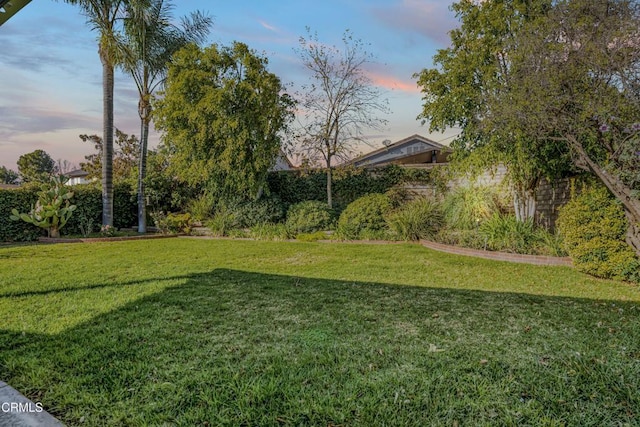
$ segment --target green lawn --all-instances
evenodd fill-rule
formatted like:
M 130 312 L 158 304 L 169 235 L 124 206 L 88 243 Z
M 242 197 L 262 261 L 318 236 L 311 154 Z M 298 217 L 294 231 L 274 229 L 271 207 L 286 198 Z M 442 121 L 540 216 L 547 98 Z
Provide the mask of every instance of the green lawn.
M 593 279 L 565 267 L 541 267 L 502 263 L 437 253 L 413 244 L 377 245 L 237 241 L 196 239 L 166 239 L 142 241 L 0 247 L 0 377 L 69 425 L 198 425 L 295 426 L 542 425 L 640 425 L 640 289 L 634 285 Z

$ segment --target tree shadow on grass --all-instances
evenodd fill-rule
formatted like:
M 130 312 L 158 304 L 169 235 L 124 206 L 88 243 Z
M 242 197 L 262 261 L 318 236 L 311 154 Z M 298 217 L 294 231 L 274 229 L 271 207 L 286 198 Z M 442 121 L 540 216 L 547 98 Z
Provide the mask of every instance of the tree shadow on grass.
M 541 296 L 314 279 L 221 269 L 185 277 L 183 285 L 167 288 L 56 335 L 42 336 L 0 331 L 0 372 L 1 378 L 34 400 L 42 401 L 46 409 L 69 425 L 163 424 L 194 425 L 392 425 L 476 424 L 515 425 L 551 422 L 598 425 L 639 422 L 640 399 L 635 391 L 640 387 L 640 328 L 637 304 Z

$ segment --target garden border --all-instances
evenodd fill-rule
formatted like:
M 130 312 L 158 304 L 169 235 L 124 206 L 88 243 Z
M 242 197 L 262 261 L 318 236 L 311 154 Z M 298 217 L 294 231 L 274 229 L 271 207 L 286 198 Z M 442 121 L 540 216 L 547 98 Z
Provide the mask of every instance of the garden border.
M 430 249 L 451 254 L 476 257 L 493 260 L 537 265 L 558 266 L 574 266 L 570 257 L 560 257 L 533 255 L 528 255 L 512 253 L 481 250 L 443 244 L 425 240 L 420 240 L 421 245 Z
M 91 238 L 58 238 L 40 237 L 39 240 L 40 243 L 90 243 L 110 241 L 144 240 L 149 239 L 155 239 L 168 238 L 179 237 L 175 234 L 173 235 L 152 235 L 130 236 L 107 237 Z

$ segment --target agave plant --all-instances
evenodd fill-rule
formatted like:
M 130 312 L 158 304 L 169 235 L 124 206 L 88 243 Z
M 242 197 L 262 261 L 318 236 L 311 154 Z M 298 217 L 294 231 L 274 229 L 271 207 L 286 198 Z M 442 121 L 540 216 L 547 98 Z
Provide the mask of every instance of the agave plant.
M 21 220 L 35 225 L 39 227 L 47 229 L 49 237 L 60 237 L 60 230 L 67 222 L 76 208 L 76 205 L 72 205 L 69 200 L 73 197 L 73 193 L 66 184 L 68 180 L 65 176 L 53 177 L 49 183 L 42 186 L 41 190 L 38 194 L 39 198 L 35 205 L 33 204 L 29 213 L 19 213 L 14 207 L 10 219 L 16 221 Z

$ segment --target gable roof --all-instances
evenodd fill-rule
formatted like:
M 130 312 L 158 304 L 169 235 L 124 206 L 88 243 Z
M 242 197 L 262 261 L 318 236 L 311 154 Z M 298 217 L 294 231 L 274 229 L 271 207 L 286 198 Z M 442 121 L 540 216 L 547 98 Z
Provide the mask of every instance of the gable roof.
M 385 146 L 351 160 L 348 164 L 359 166 L 367 164 L 371 165 L 379 163 L 388 163 L 391 159 L 395 160 L 407 157 L 412 156 L 417 152 L 407 153 L 401 153 L 403 148 L 412 145 L 416 145 L 421 146 L 421 151 L 435 150 L 436 151 L 450 151 L 450 148 L 417 134 L 415 134 L 387 146 Z
M 89 175 L 89 172 L 85 171 L 81 169 L 76 169 L 64 174 L 69 178 L 83 178 Z
M 0 0 L 0 8 L 3 8 L 4 12 L 0 12 L 0 25 L 4 24 L 7 21 L 14 15 L 22 8 L 32 0 Z

